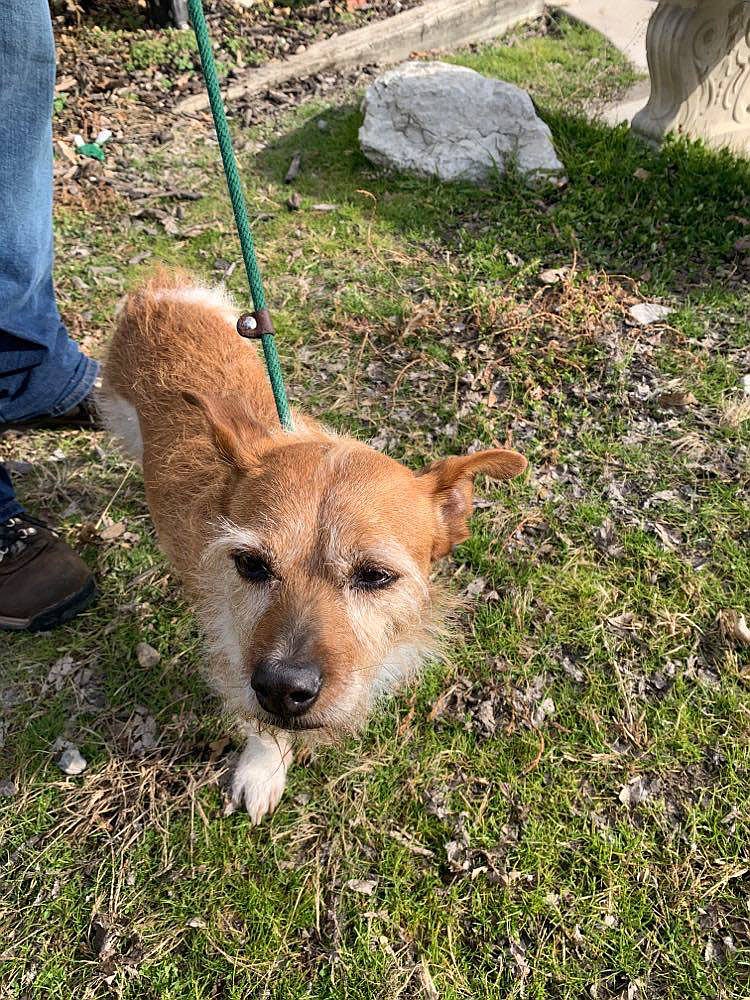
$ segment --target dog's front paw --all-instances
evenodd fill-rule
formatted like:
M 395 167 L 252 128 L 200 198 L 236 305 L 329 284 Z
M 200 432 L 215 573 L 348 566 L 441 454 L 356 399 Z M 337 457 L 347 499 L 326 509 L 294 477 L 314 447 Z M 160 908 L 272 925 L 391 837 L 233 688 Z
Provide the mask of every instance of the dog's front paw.
M 274 772 L 270 773 L 264 768 L 262 762 L 245 765 L 239 762 L 232 779 L 230 804 L 226 812 L 230 813 L 244 807 L 254 824 L 258 824 L 266 814 L 273 812 L 282 797 L 286 782 L 286 767 L 282 764 L 278 764 Z
M 226 816 L 241 808 L 246 810 L 254 824 L 258 824 L 266 814 L 273 812 L 282 797 L 286 782 L 287 764 L 290 753 L 286 745 L 277 740 L 273 742 L 255 737 L 251 737 L 236 766 L 231 783 L 231 798 L 225 810 Z

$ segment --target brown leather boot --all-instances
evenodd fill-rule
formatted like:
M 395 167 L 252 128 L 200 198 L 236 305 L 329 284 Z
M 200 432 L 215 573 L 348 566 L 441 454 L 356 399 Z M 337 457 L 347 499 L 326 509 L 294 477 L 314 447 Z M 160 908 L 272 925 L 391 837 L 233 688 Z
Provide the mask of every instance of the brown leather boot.
M 22 513 L 0 524 L 0 629 L 32 632 L 49 630 L 69 620 L 90 603 L 96 593 L 92 574 L 81 558 L 44 523 Z

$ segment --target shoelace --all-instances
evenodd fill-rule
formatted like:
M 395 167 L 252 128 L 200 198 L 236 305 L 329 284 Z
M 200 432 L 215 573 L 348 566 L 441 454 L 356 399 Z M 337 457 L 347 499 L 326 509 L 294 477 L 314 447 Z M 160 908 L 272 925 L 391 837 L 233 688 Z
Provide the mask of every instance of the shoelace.
M 13 517 L 0 525 L 0 563 L 6 558 L 17 556 L 30 544 L 30 539 L 37 535 L 37 528 L 20 517 Z

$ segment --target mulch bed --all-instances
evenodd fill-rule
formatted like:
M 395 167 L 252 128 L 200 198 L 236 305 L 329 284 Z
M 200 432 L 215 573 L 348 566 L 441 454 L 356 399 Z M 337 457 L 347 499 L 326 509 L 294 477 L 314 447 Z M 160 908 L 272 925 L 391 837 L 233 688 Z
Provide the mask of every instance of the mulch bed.
M 181 99 L 202 89 L 198 54 L 193 45 L 192 33 L 147 27 L 145 15 L 136 4 L 121 0 L 91 4 L 87 13 L 80 12 L 73 0 L 66 0 L 66 11 L 55 16 L 55 29 L 58 51 L 58 99 L 56 111 L 56 130 L 59 135 L 82 134 L 87 139 L 101 127 L 125 127 L 132 116 L 153 118 L 153 114 L 172 109 Z M 205 9 L 220 72 L 230 81 L 243 75 L 249 67 L 295 55 L 316 41 L 381 20 L 417 5 L 422 0 L 370 0 L 355 11 L 347 11 L 347 0 L 327 0 L 303 6 L 277 6 L 259 1 L 248 8 L 228 0 L 206 0 Z
M 58 65 L 54 127 L 56 164 L 56 196 L 59 203 L 99 206 L 115 195 L 129 198 L 133 182 L 124 168 L 136 148 L 151 148 L 170 141 L 175 123 L 174 106 L 185 97 L 201 91 L 203 84 L 192 32 L 149 27 L 144 4 L 129 0 L 90 0 L 84 11 L 81 0 L 58 0 L 53 6 Z M 261 0 L 248 8 L 230 0 L 205 0 L 204 4 L 220 73 L 228 84 L 245 73 L 249 67 L 295 55 L 314 42 L 396 14 L 417 4 L 422 0 L 371 0 L 351 11 L 352 0 L 326 0 L 308 5 L 278 6 Z M 368 70 L 317 74 L 305 80 L 291 81 L 275 90 L 232 105 L 229 112 L 245 126 L 271 120 L 305 100 L 360 82 L 371 74 Z M 74 135 L 92 141 L 103 128 L 113 133 L 105 164 L 81 157 L 75 150 Z M 187 129 L 204 120 L 206 112 L 192 117 L 180 116 L 180 129 Z

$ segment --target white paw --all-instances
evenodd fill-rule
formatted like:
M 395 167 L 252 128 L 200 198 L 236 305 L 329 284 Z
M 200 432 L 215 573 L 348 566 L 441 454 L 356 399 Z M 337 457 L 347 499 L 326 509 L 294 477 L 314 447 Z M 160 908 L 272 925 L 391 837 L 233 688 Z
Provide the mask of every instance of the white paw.
M 239 808 L 244 808 L 256 826 L 265 815 L 273 812 L 282 797 L 286 782 L 286 764 L 277 757 L 273 761 L 262 757 L 248 761 L 240 758 L 233 776 L 231 790 L 231 800 L 224 814 L 231 814 Z

